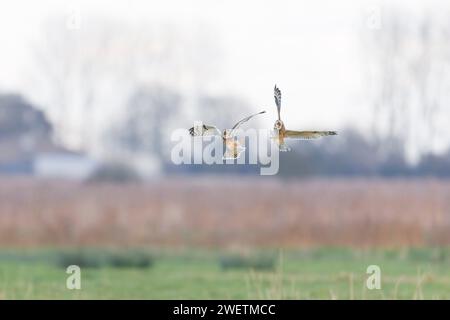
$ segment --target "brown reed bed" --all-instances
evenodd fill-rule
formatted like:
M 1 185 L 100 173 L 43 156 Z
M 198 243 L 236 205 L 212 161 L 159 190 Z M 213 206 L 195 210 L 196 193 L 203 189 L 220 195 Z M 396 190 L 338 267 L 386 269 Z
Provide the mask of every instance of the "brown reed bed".
M 165 178 L 151 183 L 131 184 L 104 184 L 10 178 L 0 178 L 0 246 L 13 246 L 194 246 L 217 247 L 298 247 L 321 246 L 386 247 L 444 245 L 450 244 L 450 181 L 437 180 L 323 179 L 284 182 L 279 180 L 260 178 L 185 178 Z

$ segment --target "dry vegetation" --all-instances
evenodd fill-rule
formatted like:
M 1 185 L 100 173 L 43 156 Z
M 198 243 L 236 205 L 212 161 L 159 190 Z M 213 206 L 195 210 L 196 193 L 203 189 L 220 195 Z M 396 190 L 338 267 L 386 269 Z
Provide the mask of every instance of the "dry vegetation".
M 316 180 L 297 182 L 284 182 L 272 179 L 206 179 L 172 178 L 149 184 L 125 184 L 121 185 L 82 183 L 3 178 L 0 182 L 0 242 L 2 246 L 115 245 L 133 246 L 138 245 L 195 245 L 228 247 L 237 246 L 306 246 L 329 245 L 376 246 L 442 245 L 450 243 L 450 182 L 434 180 Z

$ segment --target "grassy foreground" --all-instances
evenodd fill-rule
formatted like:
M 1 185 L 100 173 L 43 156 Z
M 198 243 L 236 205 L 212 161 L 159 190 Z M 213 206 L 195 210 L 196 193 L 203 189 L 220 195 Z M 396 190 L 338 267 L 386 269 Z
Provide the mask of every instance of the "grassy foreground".
M 0 250 L 0 299 L 233 299 L 376 299 L 450 299 L 450 249 L 419 249 L 360 251 L 327 248 L 321 249 L 294 251 L 270 251 L 242 254 L 218 253 L 210 251 L 187 250 L 179 251 L 116 251 L 110 254 L 108 250 L 93 249 L 81 251 L 42 250 L 24 251 Z M 75 263 L 81 264 L 81 290 L 67 290 L 66 285 L 65 265 Z M 381 267 L 382 290 L 369 290 L 365 287 L 367 266 L 373 264 Z

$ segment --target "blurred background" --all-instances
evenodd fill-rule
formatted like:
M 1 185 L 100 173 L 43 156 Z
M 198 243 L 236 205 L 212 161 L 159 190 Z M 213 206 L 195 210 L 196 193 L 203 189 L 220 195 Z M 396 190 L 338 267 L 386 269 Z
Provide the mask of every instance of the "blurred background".
M 16 1 L 3 6 L 0 16 L 0 298 L 298 298 L 346 299 L 361 298 L 450 298 L 450 180 L 450 42 L 450 4 L 445 1 L 238 1 L 58 1 L 47 0 L 38 2 Z M 339 136 L 315 141 L 292 141 L 292 152 L 280 154 L 280 170 L 276 176 L 259 176 L 259 165 L 174 165 L 171 161 L 171 132 L 200 120 L 225 129 L 248 114 L 266 109 L 267 114 L 255 119 L 251 126 L 272 129 L 276 116 L 272 87 L 277 84 L 282 92 L 282 118 L 289 129 L 337 130 Z M 75 292 L 65 288 L 65 266 L 79 264 L 83 270 L 83 289 Z M 372 264 L 381 266 L 383 289 L 371 291 L 365 287 L 366 267 Z

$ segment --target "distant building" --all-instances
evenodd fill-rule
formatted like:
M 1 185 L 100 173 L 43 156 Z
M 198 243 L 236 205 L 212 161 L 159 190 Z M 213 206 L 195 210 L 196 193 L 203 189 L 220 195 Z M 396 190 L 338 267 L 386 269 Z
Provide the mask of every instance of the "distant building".
M 12 94 L 0 94 L 0 174 L 15 174 L 28 175 L 33 173 L 33 157 L 36 152 L 55 150 L 56 148 L 51 139 L 52 131 L 51 125 L 43 113 L 22 98 L 21 96 Z
M 0 94 L 0 175 L 27 175 L 39 177 L 74 179 L 84 179 L 88 177 L 97 169 L 98 164 L 94 160 L 83 154 L 69 151 L 62 147 L 55 144 L 52 139 L 52 127 L 44 113 L 33 106 L 19 95 L 9 94 Z

